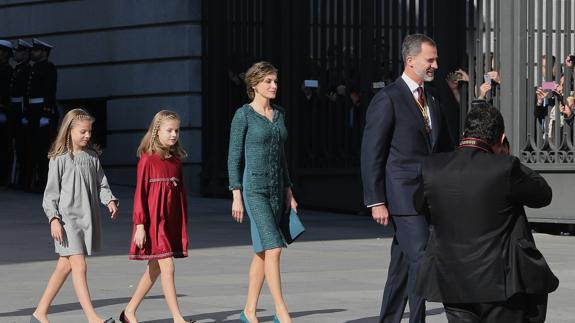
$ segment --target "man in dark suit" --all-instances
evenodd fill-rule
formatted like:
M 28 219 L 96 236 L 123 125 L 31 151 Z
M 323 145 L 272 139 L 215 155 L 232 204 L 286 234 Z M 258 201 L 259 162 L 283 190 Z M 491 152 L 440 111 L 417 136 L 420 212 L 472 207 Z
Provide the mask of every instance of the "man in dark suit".
M 410 310 L 410 323 L 425 322 L 425 300 L 414 293 L 415 275 L 428 238 L 428 226 L 426 218 L 418 214 L 413 205 L 413 195 L 418 186 L 420 164 L 422 160 L 436 150 L 441 126 L 440 109 L 436 99 L 425 89 L 424 82 L 433 80 L 434 73 L 437 68 L 437 50 L 434 41 L 425 35 L 413 34 L 406 37 L 402 46 L 402 53 L 405 67 L 403 75 L 394 82 L 380 90 L 373 98 L 367 110 L 361 156 L 361 167 L 365 205 L 371 208 L 372 216 L 377 223 L 387 225 L 389 220 L 394 225 L 395 233 L 391 249 L 391 257 L 381 310 L 380 322 L 400 323 L 408 299 Z
M 428 214 L 430 223 L 430 238 L 417 276 L 416 291 L 428 300 L 443 302 L 449 323 L 505 323 L 544 322 L 548 294 L 557 288 L 558 280 L 551 272 L 542 255 L 536 248 L 526 220 L 523 205 L 536 208 L 547 206 L 551 202 L 552 191 L 542 177 L 522 164 L 517 158 L 506 154 L 504 145 L 505 139 L 503 118 L 499 112 L 488 104 L 469 110 L 465 123 L 464 136 L 455 152 L 434 155 L 423 162 L 421 184 L 415 196 L 415 205 L 418 212 Z

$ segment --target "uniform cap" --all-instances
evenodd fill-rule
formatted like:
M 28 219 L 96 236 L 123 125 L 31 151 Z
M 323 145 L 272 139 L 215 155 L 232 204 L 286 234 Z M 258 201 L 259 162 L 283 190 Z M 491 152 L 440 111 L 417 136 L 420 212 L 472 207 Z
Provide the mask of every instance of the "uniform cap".
M 49 49 L 52 49 L 53 47 L 53 46 L 45 42 L 38 39 L 34 38 L 32 42 L 32 46 L 35 47 L 41 47 Z
M 0 48 L 12 50 L 10 49 L 13 49 L 12 43 L 10 41 L 4 40 L 0 40 Z
M 31 49 L 32 47 L 32 45 L 24 40 L 22 39 L 18 39 L 15 43 L 14 50 L 24 50 Z

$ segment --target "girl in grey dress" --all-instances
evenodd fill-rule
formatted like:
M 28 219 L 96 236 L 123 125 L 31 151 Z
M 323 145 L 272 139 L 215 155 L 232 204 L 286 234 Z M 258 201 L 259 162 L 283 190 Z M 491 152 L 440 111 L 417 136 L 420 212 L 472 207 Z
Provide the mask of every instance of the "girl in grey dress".
M 31 322 L 48 322 L 47 314 L 50 305 L 70 273 L 72 273 L 74 290 L 87 317 L 89 323 L 114 322 L 111 318 L 104 321 L 98 316 L 92 305 L 87 284 L 85 255 L 91 255 L 93 251 L 99 251 L 101 244 L 101 230 L 99 208 L 100 202 L 108 207 L 113 219 L 117 217 L 117 199 L 113 196 L 99 161 L 97 148 L 90 143 L 92 125 L 94 118 L 82 109 L 73 109 L 65 115 L 57 136 L 48 154 L 49 162 L 48 180 L 44 194 L 43 207 L 49 222 L 56 252 L 59 256 L 56 267 L 37 307 L 31 318 Z

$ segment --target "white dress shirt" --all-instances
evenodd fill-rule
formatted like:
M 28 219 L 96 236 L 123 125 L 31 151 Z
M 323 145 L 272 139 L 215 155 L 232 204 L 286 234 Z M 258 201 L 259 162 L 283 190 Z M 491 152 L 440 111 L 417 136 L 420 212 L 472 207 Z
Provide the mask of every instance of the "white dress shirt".
M 416 101 L 419 99 L 419 94 L 417 90 L 420 86 L 405 73 L 403 73 L 401 77 L 405 81 L 413 95 Z M 427 103 L 427 99 L 426 97 L 425 104 L 425 108 L 428 116 L 429 128 L 430 129 L 432 129 L 432 124 L 431 115 L 429 107 Z M 422 82 L 421 86 L 424 90 L 424 85 Z

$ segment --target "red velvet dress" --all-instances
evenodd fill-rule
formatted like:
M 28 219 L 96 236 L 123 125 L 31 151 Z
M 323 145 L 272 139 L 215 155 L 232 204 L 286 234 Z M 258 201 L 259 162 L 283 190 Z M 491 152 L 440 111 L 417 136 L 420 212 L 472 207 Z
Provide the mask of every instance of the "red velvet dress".
M 137 165 L 137 180 L 133 211 L 133 229 L 132 240 L 129 255 L 132 260 L 148 260 L 172 257 L 178 258 L 187 256 L 188 239 L 187 234 L 187 203 L 182 181 L 182 169 L 181 162 L 176 156 L 163 160 L 156 154 L 148 155 L 143 153 Z M 146 240 L 143 248 L 138 248 L 133 241 L 137 224 L 144 224 L 146 235 Z

